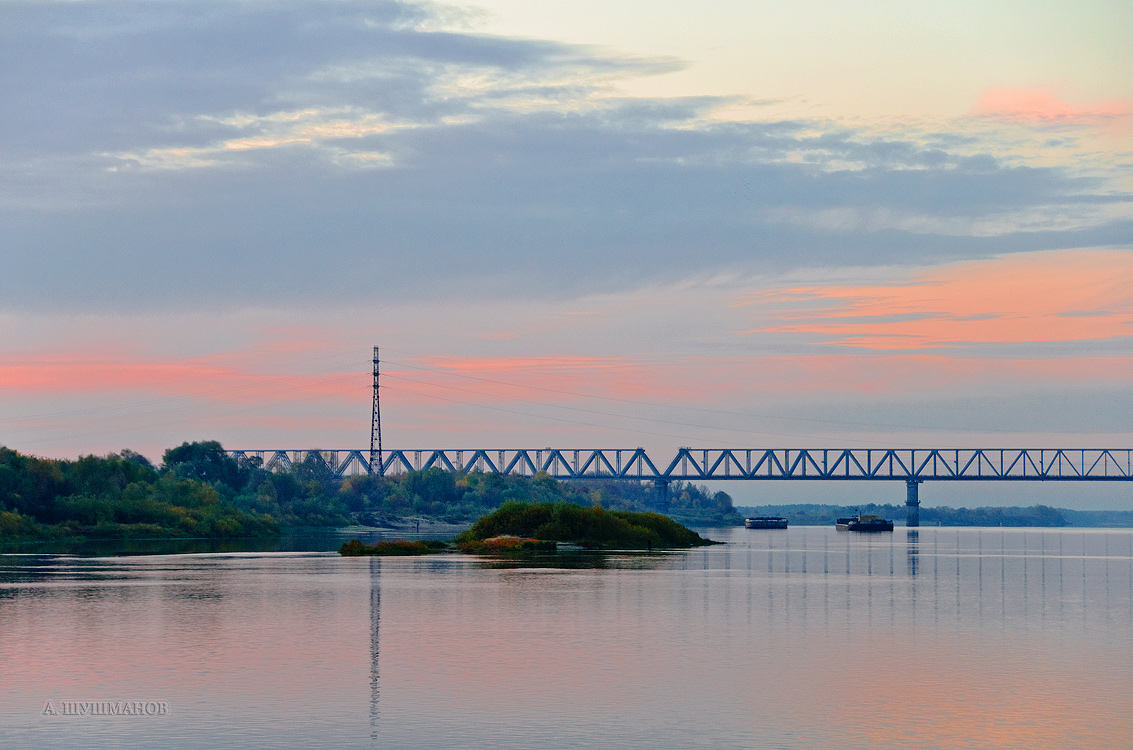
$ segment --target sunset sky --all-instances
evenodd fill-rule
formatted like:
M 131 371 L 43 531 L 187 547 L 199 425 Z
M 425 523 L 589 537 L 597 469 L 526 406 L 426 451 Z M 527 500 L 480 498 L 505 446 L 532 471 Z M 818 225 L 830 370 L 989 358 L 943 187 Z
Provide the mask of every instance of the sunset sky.
M 357 448 L 369 445 L 371 346 L 382 346 L 384 444 L 388 447 L 778 447 L 1131 447 L 1133 440 L 1133 13 L 1130 2 L 760 2 L 732 0 L 427 3 L 422 2 L 0 1 L 0 445 L 54 458 L 132 448 L 154 458 L 183 440 L 218 439 L 228 448 Z M 1133 488 L 1070 489 L 1071 500 L 984 485 L 949 498 L 1133 508 Z

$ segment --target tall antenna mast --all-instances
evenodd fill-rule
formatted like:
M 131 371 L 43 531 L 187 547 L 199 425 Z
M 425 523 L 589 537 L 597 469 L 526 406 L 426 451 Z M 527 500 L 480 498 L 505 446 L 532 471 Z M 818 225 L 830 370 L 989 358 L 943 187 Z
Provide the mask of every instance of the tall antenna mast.
M 382 450 L 380 408 L 379 385 L 380 370 L 379 365 L 379 347 L 373 346 L 373 396 L 370 450 L 370 469 L 372 473 L 384 474 L 384 470 Z

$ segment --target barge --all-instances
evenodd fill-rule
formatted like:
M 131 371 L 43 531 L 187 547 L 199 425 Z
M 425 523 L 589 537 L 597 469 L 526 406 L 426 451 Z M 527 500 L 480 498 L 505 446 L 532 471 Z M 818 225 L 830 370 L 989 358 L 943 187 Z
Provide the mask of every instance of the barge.
M 837 530 L 842 530 L 862 532 L 878 532 L 893 531 L 894 526 L 893 522 L 876 515 L 860 515 L 856 517 L 842 518 L 837 519 L 836 526 Z
M 750 529 L 784 529 L 788 528 L 788 519 L 781 517 L 754 517 L 745 519 L 744 524 L 745 528 Z

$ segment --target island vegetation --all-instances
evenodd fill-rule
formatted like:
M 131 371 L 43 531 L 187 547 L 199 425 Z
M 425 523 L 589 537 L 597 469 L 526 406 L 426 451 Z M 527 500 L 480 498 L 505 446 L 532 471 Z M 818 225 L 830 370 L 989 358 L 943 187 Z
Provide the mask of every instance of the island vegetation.
M 586 507 L 566 502 L 529 502 L 511 501 L 476 521 L 470 528 L 456 536 L 451 543 L 433 542 L 384 541 L 368 546 L 357 540 L 350 540 L 339 549 L 343 556 L 372 555 L 412 555 L 451 550 L 473 553 L 555 552 L 559 543 L 590 549 L 610 550 L 687 548 L 717 543 L 660 514 L 647 512 L 609 511 L 598 505 Z
M 510 502 L 479 520 L 455 538 L 457 544 L 473 543 L 506 536 L 567 543 L 589 548 L 612 549 L 683 548 L 715 544 L 670 518 L 657 513 L 607 510 L 600 505 L 585 507 L 565 502 L 522 503 Z
M 356 538 L 343 544 L 339 549 L 339 553 L 344 556 L 363 556 L 370 555 L 393 556 L 414 556 L 428 554 L 449 549 L 449 545 L 442 541 L 424 540 L 394 540 L 380 541 L 373 545 L 367 545 Z

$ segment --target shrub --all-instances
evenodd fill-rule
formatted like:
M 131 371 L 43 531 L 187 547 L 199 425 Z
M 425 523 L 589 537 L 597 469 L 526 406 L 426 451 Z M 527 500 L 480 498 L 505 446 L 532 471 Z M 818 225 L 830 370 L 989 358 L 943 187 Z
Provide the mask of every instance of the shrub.
M 366 545 L 359 540 L 355 539 L 343 544 L 339 550 L 340 555 L 347 556 L 363 556 L 368 555 L 391 556 L 411 556 L 422 555 L 442 551 L 448 547 L 443 542 L 431 541 L 411 541 L 401 540 L 381 541 L 374 545 Z
M 498 536 L 483 540 L 473 540 L 460 543 L 459 548 L 462 552 L 468 553 L 491 554 L 501 554 L 525 552 L 555 552 L 557 548 L 557 543 L 553 541 L 547 541 L 531 538 L 522 538 L 514 536 Z
M 468 530 L 457 536 L 455 540 L 458 544 L 482 541 L 496 537 L 509 536 L 548 541 L 567 542 L 589 547 L 619 548 L 686 547 L 713 544 L 694 532 L 659 514 L 617 511 L 608 513 L 600 506 L 584 507 L 565 502 L 541 503 L 508 502 L 494 512 L 480 519 Z

